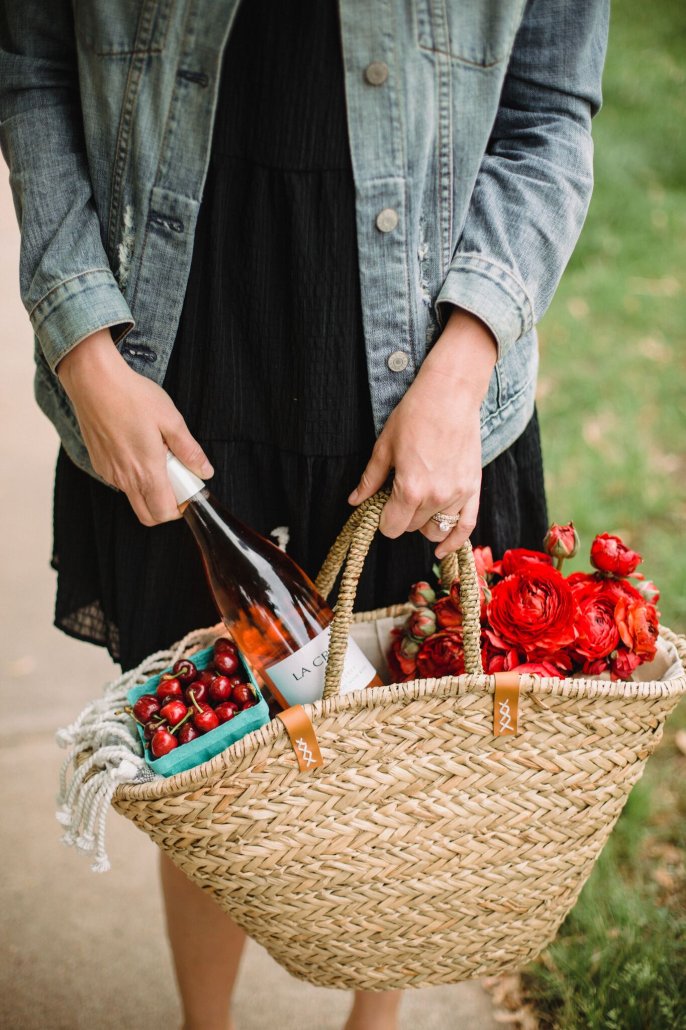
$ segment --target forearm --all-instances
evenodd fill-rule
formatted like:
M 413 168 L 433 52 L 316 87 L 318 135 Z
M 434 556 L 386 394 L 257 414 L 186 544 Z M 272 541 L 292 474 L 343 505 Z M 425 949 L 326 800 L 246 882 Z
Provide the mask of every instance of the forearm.
M 425 359 L 416 378 L 431 383 L 438 394 L 459 392 L 463 400 L 470 399 L 479 406 L 486 395 L 490 379 L 497 357 L 497 343 L 492 333 L 482 320 L 459 308 L 452 308 L 443 331 Z

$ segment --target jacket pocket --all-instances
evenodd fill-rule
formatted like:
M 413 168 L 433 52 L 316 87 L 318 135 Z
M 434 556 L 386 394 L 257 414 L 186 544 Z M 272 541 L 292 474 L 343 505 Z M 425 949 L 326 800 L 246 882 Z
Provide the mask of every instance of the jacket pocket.
M 115 4 L 105 0 L 74 0 L 74 14 L 76 34 L 85 47 L 99 56 L 117 56 L 154 54 L 163 52 L 170 18 L 172 0 L 119 0 Z
M 525 0 L 415 0 L 417 40 L 420 48 L 435 52 L 444 53 L 457 60 L 481 67 L 490 67 L 500 63 L 509 56 L 522 16 Z

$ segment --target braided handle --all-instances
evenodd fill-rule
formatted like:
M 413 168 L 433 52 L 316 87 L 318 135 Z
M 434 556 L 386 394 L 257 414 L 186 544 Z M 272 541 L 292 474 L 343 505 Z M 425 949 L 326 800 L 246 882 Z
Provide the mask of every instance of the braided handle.
M 330 593 L 340 569 L 344 566 L 340 589 L 332 623 L 324 693 L 325 700 L 339 692 L 358 582 L 370 546 L 378 527 L 383 508 L 390 495 L 387 491 L 380 491 L 359 506 L 347 521 L 326 557 L 316 581 L 317 590 L 325 597 Z M 450 585 L 459 575 L 460 583 L 460 605 L 463 617 L 463 635 L 466 672 L 474 674 L 483 674 L 480 645 L 480 602 L 478 580 L 471 545 L 468 540 L 459 550 L 448 555 L 441 561 L 441 582 Z

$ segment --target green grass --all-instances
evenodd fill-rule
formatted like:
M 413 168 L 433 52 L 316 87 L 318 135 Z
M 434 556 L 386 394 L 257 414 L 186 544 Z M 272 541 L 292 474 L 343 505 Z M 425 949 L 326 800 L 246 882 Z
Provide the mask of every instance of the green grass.
M 588 567 L 588 549 L 595 532 L 617 532 L 644 555 L 643 571 L 659 585 L 661 620 L 676 630 L 686 631 L 686 59 L 686 5 L 676 0 L 619 0 L 614 4 L 602 110 L 594 123 L 596 188 L 585 230 L 552 306 L 540 328 L 542 350 L 540 410 L 551 520 L 565 522 L 573 517 L 583 541 L 576 567 Z M 663 743 L 634 791 L 590 879 L 553 945 L 524 975 L 525 988 L 544 1025 L 569 1030 L 675 1030 L 686 1027 L 686 890 L 684 873 L 686 760 L 674 744 L 676 727 L 686 727 L 684 704 L 671 718 Z
M 542 354 L 540 407 L 551 517 L 558 521 L 576 520 L 585 550 L 597 531 L 619 532 L 645 555 L 645 572 L 663 587 L 662 613 L 665 623 L 686 626 L 686 193 L 686 4 L 668 0 L 651 3 L 622 0 L 615 5 L 604 85 L 604 107 L 594 123 L 596 187 L 586 226 L 554 301 L 540 328 Z

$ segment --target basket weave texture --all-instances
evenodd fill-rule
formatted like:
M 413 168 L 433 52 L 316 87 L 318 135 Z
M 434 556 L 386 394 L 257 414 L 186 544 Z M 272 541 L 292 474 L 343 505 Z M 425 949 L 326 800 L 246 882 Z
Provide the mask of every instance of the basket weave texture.
M 458 554 L 470 673 L 336 695 L 350 622 L 375 620 L 400 613 L 403 606 L 351 615 L 357 577 L 387 497 L 380 493 L 353 514 L 327 558 L 316 584 L 326 594 L 347 554 L 333 629 L 325 699 L 306 707 L 316 731 L 325 766 L 302 774 L 285 729 L 278 719 L 247 736 L 209 762 L 168 779 L 119 787 L 112 803 L 167 852 L 174 862 L 293 975 L 320 986 L 377 990 L 450 983 L 516 969 L 541 953 L 574 903 L 633 786 L 661 737 L 665 719 L 686 690 L 686 676 L 644 683 L 521 677 L 520 730 L 516 737 L 493 736 L 494 678 L 481 673 L 478 643 L 478 591 L 469 544 Z M 686 640 L 663 628 L 660 635 L 686 660 Z M 455 556 L 448 556 L 442 572 L 455 574 Z

